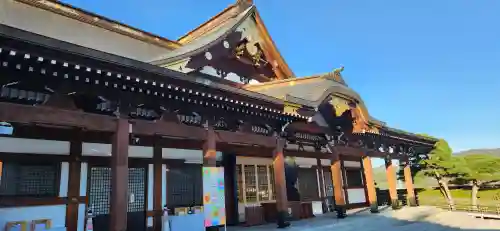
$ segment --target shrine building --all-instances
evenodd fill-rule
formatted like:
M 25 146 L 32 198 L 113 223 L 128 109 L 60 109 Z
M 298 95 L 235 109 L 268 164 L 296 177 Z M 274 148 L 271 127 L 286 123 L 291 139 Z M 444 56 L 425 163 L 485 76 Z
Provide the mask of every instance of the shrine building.
M 225 224 L 230 225 L 258 225 L 272 222 L 286 228 L 287 221 L 332 212 L 343 218 L 350 208 L 371 207 L 373 212 L 377 211 L 377 197 L 372 170 L 372 157 L 385 159 L 391 204 L 397 204 L 395 158 L 403 165 L 409 205 L 416 205 L 410 167 L 412 154 L 432 149 L 436 140 L 393 128 L 372 116 L 363 98 L 350 87 L 341 67 L 330 72 L 307 77 L 296 76 L 278 51 L 252 0 L 239 0 L 177 40 L 171 40 L 55 0 L 3 0 L 0 6 L 0 228 L 25 227 L 39 225 L 71 231 L 85 231 L 90 218 L 94 223 L 94 230 L 121 231 L 161 230 L 165 205 L 174 217 L 203 210 L 203 167 L 224 167 Z

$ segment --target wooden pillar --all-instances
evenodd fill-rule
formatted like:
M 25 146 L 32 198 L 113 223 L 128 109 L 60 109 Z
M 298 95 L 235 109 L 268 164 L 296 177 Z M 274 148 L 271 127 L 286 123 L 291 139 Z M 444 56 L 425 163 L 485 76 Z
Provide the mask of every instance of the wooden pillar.
M 81 130 L 77 129 L 75 132 L 70 142 L 69 165 L 68 190 L 68 204 L 66 208 L 66 226 L 68 230 L 77 230 L 78 226 L 78 221 L 79 205 L 85 201 L 79 201 L 80 191 L 80 183 L 81 167 L 82 145 L 82 137 Z
M 322 204 L 322 212 L 325 213 L 326 213 L 328 208 L 327 207 L 325 191 L 324 177 L 323 173 L 323 169 L 322 165 L 321 160 L 320 158 L 317 158 L 317 163 L 316 168 L 317 170 L 318 182 L 319 196 L 321 200 Z
M 163 213 L 162 196 L 163 189 L 162 188 L 162 184 L 165 179 L 163 179 L 162 168 L 162 164 L 163 160 L 162 155 L 162 148 L 157 140 L 161 139 L 159 137 L 155 137 L 155 141 L 153 148 L 153 192 L 153 209 L 154 213 L 153 220 L 153 231 L 162 231 L 162 217 Z
M 417 206 L 417 205 L 414 188 L 413 180 L 411 171 L 411 167 L 410 163 L 408 159 L 406 159 L 404 163 L 404 172 L 405 184 L 407 192 L 407 197 L 408 205 L 413 206 Z
M 364 156 L 362 160 L 366 186 L 367 190 L 367 199 L 370 205 L 370 211 L 373 213 L 378 213 L 378 205 L 376 191 L 373 173 L 373 169 L 371 159 L 372 158 L 368 156 Z
M 127 227 L 128 184 L 128 158 L 129 136 L 129 121 L 121 118 L 117 120 L 117 127 L 112 142 L 111 170 L 112 174 L 111 191 L 111 200 L 110 212 L 111 220 L 110 231 L 126 231 Z
M 227 217 L 226 221 L 228 225 L 237 225 L 239 222 L 238 206 L 237 181 L 237 177 L 238 173 L 236 171 L 236 155 L 232 153 L 223 153 L 224 180 L 225 184 L 225 202 Z
M 273 154 L 273 163 L 274 177 L 275 175 L 274 181 L 276 193 L 277 218 L 278 228 L 286 228 L 291 224 L 286 221 L 286 219 L 288 216 L 288 202 L 286 186 L 285 169 L 285 163 L 284 150 L 285 140 L 281 139 L 282 138 L 277 138 L 276 147 Z
M 207 136 L 205 142 L 203 146 L 203 166 L 206 167 L 216 167 L 216 136 L 215 132 L 213 128 L 209 126 L 207 129 Z
M 332 161 L 331 166 L 331 171 L 334 190 L 335 208 L 337 215 L 338 218 L 345 218 L 346 216 L 346 202 L 344 192 L 343 175 L 342 170 L 342 166 L 339 154 L 337 153 L 333 153 Z
M 391 203 L 391 205 L 393 209 L 397 209 L 399 208 L 399 204 L 397 192 L 397 182 L 396 175 L 392 161 L 391 157 L 387 156 L 385 159 L 386 174 L 389 188 L 389 192 Z

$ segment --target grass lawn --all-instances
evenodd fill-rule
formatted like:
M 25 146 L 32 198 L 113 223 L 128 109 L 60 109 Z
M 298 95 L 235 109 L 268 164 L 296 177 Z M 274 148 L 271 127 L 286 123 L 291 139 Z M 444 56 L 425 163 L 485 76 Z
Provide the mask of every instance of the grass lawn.
M 419 202 L 423 205 L 445 205 L 446 203 L 445 199 L 444 199 L 439 190 L 429 189 L 430 190 L 425 190 L 418 193 Z M 479 205 L 486 206 L 494 206 L 500 203 L 500 201 L 493 198 L 500 195 L 500 189 L 492 189 L 490 190 L 483 190 L 479 191 L 478 196 L 479 197 L 478 201 Z M 450 191 L 457 205 L 471 205 L 471 190 L 461 189 L 455 189 Z

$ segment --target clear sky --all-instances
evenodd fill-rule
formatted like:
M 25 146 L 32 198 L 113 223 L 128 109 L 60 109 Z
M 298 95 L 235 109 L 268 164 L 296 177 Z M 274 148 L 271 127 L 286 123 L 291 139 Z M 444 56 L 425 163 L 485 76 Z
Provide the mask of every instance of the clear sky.
M 306 76 L 330 71 L 341 64 L 345 66 L 344 77 L 348 84 L 362 96 L 372 116 L 386 122 L 390 126 L 417 133 L 424 133 L 446 139 L 455 151 L 477 148 L 500 148 L 500 0 L 426 0 L 412 1 L 390 0 L 375 1 L 371 0 L 344 1 L 338 0 L 296 0 L 292 1 L 274 0 L 256 0 L 255 3 L 271 35 L 285 59 L 297 76 Z M 215 15 L 237 0 L 63 0 L 68 3 L 162 36 L 174 40 Z

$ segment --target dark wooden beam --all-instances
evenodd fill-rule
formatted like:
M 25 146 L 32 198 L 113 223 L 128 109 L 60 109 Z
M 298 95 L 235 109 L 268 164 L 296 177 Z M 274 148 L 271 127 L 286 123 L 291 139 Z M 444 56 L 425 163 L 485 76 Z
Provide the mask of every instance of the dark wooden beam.
M 0 121 L 29 124 L 42 124 L 66 127 L 84 128 L 89 130 L 100 131 L 106 131 L 111 132 L 115 130 L 114 121 L 113 117 L 68 110 L 63 110 L 55 108 L 16 104 L 0 102 Z

